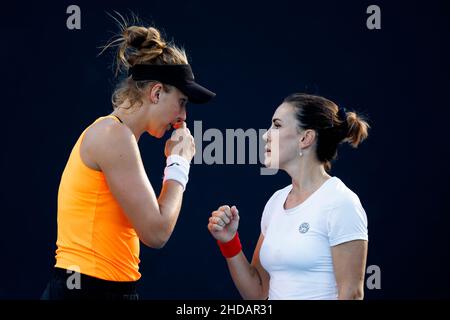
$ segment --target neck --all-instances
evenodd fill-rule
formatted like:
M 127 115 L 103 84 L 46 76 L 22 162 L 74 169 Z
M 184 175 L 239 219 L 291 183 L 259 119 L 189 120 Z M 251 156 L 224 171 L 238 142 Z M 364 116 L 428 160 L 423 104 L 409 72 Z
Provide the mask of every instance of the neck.
M 292 180 L 292 193 L 295 195 L 302 195 L 309 194 L 313 192 L 319 188 L 323 183 L 331 177 L 324 169 L 324 165 L 318 162 L 317 160 L 305 157 L 300 160 L 296 159 L 296 162 L 288 166 L 285 171 L 289 174 Z
M 139 141 L 140 137 L 146 130 L 146 124 L 145 120 L 146 118 L 143 113 L 145 112 L 145 108 L 142 106 L 138 108 L 132 108 L 126 109 L 125 103 L 116 108 L 111 114 L 116 116 L 120 118 L 125 125 L 131 130 L 137 141 Z

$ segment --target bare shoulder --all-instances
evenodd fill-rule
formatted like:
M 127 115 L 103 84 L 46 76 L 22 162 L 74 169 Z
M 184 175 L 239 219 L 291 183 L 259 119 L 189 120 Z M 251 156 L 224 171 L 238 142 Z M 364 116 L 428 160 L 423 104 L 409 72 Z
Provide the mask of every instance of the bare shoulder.
M 86 165 L 96 170 L 101 170 L 102 165 L 105 161 L 109 162 L 121 157 L 126 154 L 135 153 L 137 149 L 137 143 L 133 134 L 128 127 L 112 119 L 107 118 L 96 123 L 89 128 L 86 132 L 80 150 L 81 156 Z
M 114 120 L 110 118 L 107 118 L 103 120 L 96 123 L 90 127 L 86 133 L 85 139 L 89 137 L 87 136 L 91 136 L 94 143 L 102 143 L 111 141 L 112 142 L 119 140 L 120 142 L 122 139 L 127 140 L 133 138 L 133 135 L 131 131 L 127 126 Z

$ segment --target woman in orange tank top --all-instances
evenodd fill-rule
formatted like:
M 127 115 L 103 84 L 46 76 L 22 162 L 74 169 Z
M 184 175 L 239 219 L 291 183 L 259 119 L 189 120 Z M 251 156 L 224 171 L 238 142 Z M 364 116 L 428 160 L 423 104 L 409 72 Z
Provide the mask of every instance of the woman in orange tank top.
M 181 207 L 183 193 L 187 185 L 190 162 L 195 154 L 194 140 L 185 124 L 187 102 L 207 103 L 215 94 L 196 83 L 184 51 L 162 39 L 157 29 L 138 26 L 124 26 L 119 38 L 105 47 L 118 46 L 117 61 L 118 71 L 124 70 L 129 74 L 118 86 L 112 97 L 114 110 L 110 115 L 98 118 L 81 134 L 72 151 L 61 178 L 58 195 L 58 232 L 55 270 L 42 298 L 47 299 L 137 299 L 136 284 L 140 277 L 139 268 L 139 241 L 152 248 L 162 248 L 168 240 L 175 226 Z M 166 165 L 161 193 L 157 198 L 145 172 L 137 143 L 141 135 L 146 132 L 159 139 L 172 127 L 176 128 L 165 147 Z

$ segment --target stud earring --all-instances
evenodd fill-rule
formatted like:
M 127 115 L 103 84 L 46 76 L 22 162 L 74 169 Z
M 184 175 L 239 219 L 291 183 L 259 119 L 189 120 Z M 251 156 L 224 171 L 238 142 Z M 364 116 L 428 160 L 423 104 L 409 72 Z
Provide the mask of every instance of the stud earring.
M 304 156 L 303 155 L 302 151 L 300 151 L 299 154 L 300 157 Z

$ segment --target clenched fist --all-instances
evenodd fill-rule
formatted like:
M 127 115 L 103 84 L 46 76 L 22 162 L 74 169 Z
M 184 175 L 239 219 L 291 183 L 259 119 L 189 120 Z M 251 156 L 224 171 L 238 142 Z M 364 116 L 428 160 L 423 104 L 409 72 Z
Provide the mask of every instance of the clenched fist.
M 218 208 L 218 210 L 212 212 L 211 216 L 209 219 L 208 229 L 214 238 L 219 241 L 224 243 L 228 242 L 233 239 L 237 231 L 239 223 L 239 214 L 238 210 L 235 206 L 229 207 L 227 204 Z

